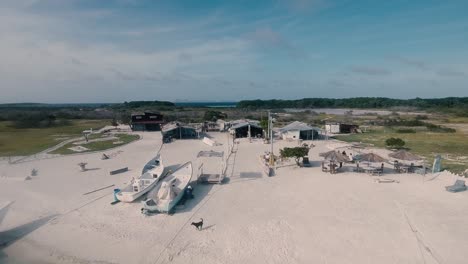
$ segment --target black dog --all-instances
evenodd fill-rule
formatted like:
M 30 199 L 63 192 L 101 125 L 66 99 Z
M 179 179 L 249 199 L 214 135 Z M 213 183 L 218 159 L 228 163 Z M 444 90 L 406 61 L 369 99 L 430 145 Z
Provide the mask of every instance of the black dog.
M 191 225 L 195 226 L 199 231 L 202 230 L 203 226 L 203 218 L 199 218 L 202 220 L 199 222 L 192 222 Z

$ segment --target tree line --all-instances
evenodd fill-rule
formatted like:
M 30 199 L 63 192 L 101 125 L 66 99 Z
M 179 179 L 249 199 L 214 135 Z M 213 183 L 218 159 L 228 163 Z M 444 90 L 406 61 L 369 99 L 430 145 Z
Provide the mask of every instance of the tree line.
M 275 99 L 269 100 L 244 100 L 237 103 L 237 108 L 264 109 L 297 108 L 351 108 L 374 109 L 384 109 L 399 107 L 411 107 L 424 110 L 437 110 L 456 114 L 462 116 L 468 116 L 468 97 L 453 97 L 429 99 L 418 98 L 410 99 L 396 99 L 380 97 L 358 97 L 354 98 L 339 99 L 329 98 L 308 98 L 293 100 L 279 100 Z

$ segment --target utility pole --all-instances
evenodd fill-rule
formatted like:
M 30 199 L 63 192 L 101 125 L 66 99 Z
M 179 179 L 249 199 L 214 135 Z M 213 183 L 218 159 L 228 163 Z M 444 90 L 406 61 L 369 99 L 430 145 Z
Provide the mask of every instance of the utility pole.
M 273 126 L 273 122 L 272 117 L 270 111 L 269 114 L 269 132 L 271 144 L 270 161 L 270 165 L 271 167 L 274 166 L 274 162 L 273 145 L 273 130 L 272 132 Z
M 267 129 L 266 134 L 267 132 L 266 138 L 268 139 L 270 135 L 270 111 L 268 111 L 268 122 Z

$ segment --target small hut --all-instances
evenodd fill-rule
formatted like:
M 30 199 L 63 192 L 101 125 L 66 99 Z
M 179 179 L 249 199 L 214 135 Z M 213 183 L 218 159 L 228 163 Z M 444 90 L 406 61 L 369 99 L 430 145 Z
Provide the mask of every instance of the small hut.
M 330 122 L 325 124 L 325 129 L 327 133 L 337 134 L 342 133 L 356 133 L 360 131 L 358 125 L 350 124 L 335 122 L 334 123 Z
M 235 124 L 229 130 L 231 134 L 235 136 L 235 138 L 244 138 L 249 137 L 247 138 L 254 137 L 264 137 L 263 132 L 264 132 L 262 128 L 258 123 L 249 121 L 246 121 Z
M 318 139 L 319 137 L 319 133 L 320 129 L 318 128 L 312 127 L 302 122 L 296 121 L 293 122 L 279 129 L 279 131 L 281 135 L 284 140 L 291 139 L 297 140 L 298 139 L 307 140 L 311 140 Z
M 181 123 L 177 122 L 172 122 L 162 127 L 162 132 L 164 140 L 165 139 L 171 138 L 169 139 L 193 139 L 198 138 L 201 131 L 193 126 L 185 125 Z

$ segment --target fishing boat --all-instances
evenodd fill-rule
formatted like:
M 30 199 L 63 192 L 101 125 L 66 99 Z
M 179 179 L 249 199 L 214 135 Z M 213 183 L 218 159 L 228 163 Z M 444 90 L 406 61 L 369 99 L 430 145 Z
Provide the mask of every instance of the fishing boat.
M 149 173 L 153 175 L 153 177 L 155 177 L 161 179 L 164 175 L 164 168 L 165 168 L 160 154 L 158 154 L 155 158 L 151 159 L 143 168 L 142 171 L 142 175 L 148 172 Z
M 172 173 L 168 175 L 155 186 L 148 194 L 146 200 L 142 202 L 143 204 L 142 212 L 156 212 L 169 213 L 182 198 L 184 195 L 185 191 L 191 180 L 193 170 L 191 162 L 187 162 Z
M 155 158 L 151 159 L 144 167 L 141 175 L 137 178 L 133 178 L 130 184 L 125 187 L 118 192 L 116 194 L 117 199 L 122 202 L 132 202 L 140 197 L 146 193 L 150 190 L 163 178 L 164 174 L 164 166 L 161 159 L 159 153 Z

